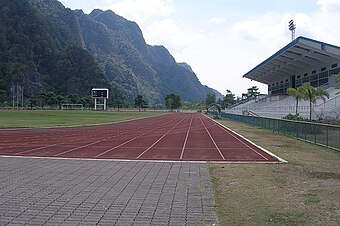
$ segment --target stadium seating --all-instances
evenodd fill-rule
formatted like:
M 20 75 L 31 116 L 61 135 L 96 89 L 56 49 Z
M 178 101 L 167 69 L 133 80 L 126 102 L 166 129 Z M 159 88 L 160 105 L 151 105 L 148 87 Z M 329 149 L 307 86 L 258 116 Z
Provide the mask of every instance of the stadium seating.
M 227 113 L 235 114 L 252 115 L 257 115 L 261 117 L 278 118 L 282 118 L 289 114 L 295 114 L 296 110 L 296 99 L 293 97 L 285 95 L 271 97 L 267 96 L 257 100 L 252 100 L 233 107 L 224 111 Z M 327 118 L 338 119 L 340 118 L 340 97 L 339 90 L 334 87 L 329 87 L 331 88 L 326 89 L 330 96 L 331 97 L 324 102 L 321 98 L 317 99 L 316 103 L 312 105 L 312 119 L 323 119 Z M 302 117 L 309 118 L 309 101 L 299 100 L 298 108 L 298 112 Z

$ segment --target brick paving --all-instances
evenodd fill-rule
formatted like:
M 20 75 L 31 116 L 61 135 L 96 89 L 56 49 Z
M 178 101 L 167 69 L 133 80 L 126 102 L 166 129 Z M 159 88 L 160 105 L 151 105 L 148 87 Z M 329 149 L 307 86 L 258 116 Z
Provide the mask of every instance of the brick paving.
M 201 163 L 179 162 L 116 161 L 93 160 L 59 159 L 18 158 L 0 157 L 0 225 L 158 225 L 217 225 L 217 218 L 214 212 L 214 204 L 207 164 Z

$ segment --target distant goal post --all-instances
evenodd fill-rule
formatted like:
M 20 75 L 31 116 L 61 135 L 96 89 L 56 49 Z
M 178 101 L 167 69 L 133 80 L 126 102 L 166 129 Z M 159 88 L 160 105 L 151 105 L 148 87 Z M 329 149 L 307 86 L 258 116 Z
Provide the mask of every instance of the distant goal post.
M 61 107 L 62 110 L 79 110 L 83 111 L 84 109 L 83 104 L 62 104 Z

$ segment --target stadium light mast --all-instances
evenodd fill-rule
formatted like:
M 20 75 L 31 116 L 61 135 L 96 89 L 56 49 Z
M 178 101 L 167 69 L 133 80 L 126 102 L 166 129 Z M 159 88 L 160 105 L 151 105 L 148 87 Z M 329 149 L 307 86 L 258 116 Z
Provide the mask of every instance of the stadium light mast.
M 291 31 L 292 35 L 292 41 L 295 40 L 295 33 L 296 25 L 293 20 L 290 20 L 289 23 L 289 30 Z

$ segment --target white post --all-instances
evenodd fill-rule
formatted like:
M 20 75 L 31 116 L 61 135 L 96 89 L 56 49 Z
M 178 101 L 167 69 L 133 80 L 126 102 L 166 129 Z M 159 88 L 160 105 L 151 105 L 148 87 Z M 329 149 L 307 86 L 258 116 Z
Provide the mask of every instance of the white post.
M 95 112 L 97 109 L 97 98 L 95 98 Z
M 21 104 L 22 102 L 21 107 L 23 110 L 24 106 L 24 89 L 25 88 L 21 87 L 22 94 L 21 99 Z
M 16 89 L 16 108 L 18 111 L 19 107 L 19 87 L 17 82 Z
M 104 98 L 104 112 L 106 109 L 106 98 Z
M 14 111 L 15 107 L 15 95 L 14 97 L 15 92 L 15 88 L 14 87 L 16 86 L 12 85 L 11 92 L 12 90 L 12 108 Z

